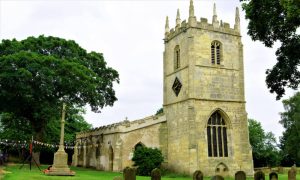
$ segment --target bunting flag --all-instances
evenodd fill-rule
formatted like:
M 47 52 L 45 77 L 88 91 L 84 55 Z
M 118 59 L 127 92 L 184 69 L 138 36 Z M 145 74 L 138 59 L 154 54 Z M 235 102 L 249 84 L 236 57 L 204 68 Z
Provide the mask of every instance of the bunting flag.
M 0 139 L 0 145 L 3 145 L 16 148 L 30 148 L 31 141 L 22 141 L 16 140 Z M 85 145 L 82 144 L 76 147 L 75 145 L 74 147 L 75 142 L 65 142 L 64 144 L 64 148 L 67 149 L 76 149 L 74 148 L 80 149 L 84 147 L 89 148 L 94 148 L 101 147 L 101 145 L 97 143 L 95 144 L 89 143 L 85 143 Z M 34 140 L 33 139 L 32 144 L 40 147 L 55 148 L 55 149 L 59 148 L 59 144 L 54 144 L 46 143 Z
M 0 139 L 0 145 L 2 145 L 17 148 L 30 148 L 31 142 L 29 141 L 10 140 L 8 139 Z M 60 146 L 57 144 L 53 144 L 45 143 L 38 141 L 33 140 L 32 143 L 34 145 L 36 145 L 51 148 L 57 148 Z M 73 149 L 75 148 L 74 143 L 65 143 L 64 145 L 65 149 Z

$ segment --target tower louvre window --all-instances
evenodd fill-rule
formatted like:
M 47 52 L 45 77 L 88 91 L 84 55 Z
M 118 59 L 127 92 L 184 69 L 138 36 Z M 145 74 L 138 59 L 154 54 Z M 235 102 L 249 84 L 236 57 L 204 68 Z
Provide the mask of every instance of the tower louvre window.
M 179 67 L 180 69 L 180 50 L 179 45 L 177 45 L 174 50 L 174 70 L 178 69 Z
M 227 127 L 224 120 L 221 115 L 217 110 L 216 112 L 212 114 L 208 121 L 207 132 L 208 153 L 208 156 L 211 157 L 228 157 L 227 138 Z
M 215 47 L 213 43 L 211 46 L 211 60 L 212 64 L 215 64 Z
M 213 41 L 211 44 L 211 62 L 212 64 L 216 64 L 220 65 L 221 63 L 222 52 L 222 48 L 221 43 L 217 41 Z

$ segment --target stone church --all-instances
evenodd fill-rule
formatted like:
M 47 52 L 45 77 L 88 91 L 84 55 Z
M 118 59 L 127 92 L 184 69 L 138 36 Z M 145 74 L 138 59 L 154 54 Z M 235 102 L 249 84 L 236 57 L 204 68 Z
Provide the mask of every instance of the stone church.
M 181 173 L 191 174 L 196 170 L 201 170 L 207 176 L 219 174 L 225 176 L 234 176 L 235 172 L 242 170 L 249 176 L 253 176 L 253 167 L 252 152 L 249 140 L 247 118 L 245 107 L 244 80 L 243 47 L 241 40 L 239 11 L 236 7 L 235 22 L 233 28 L 227 23 L 218 20 L 215 4 L 213 10 L 212 24 L 205 18 L 195 18 L 193 1 L 190 2 L 188 20 L 181 21 L 179 11 L 177 11 L 176 26 L 170 30 L 169 26 L 168 17 L 166 18 L 163 60 L 163 107 L 164 113 L 132 121 L 127 120 L 106 126 L 99 127 L 87 132 L 78 133 L 76 137 L 76 146 L 73 158 L 73 166 L 93 167 L 100 170 L 111 171 L 119 171 L 133 164 L 131 160 L 134 151 L 137 146 L 144 146 L 161 149 L 164 159 L 164 166 L 173 171 Z

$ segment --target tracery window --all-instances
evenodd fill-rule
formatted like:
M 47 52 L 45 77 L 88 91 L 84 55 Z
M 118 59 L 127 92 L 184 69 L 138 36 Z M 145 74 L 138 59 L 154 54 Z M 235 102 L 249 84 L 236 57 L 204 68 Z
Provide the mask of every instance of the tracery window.
M 174 50 L 174 70 L 178 69 L 179 67 L 180 69 L 180 50 L 179 45 L 177 45 Z
M 227 127 L 225 121 L 222 117 L 218 110 L 216 112 L 212 114 L 208 121 L 207 130 L 208 153 L 208 156 L 211 157 L 228 157 L 227 137 Z
M 213 41 L 211 44 L 211 62 L 212 64 L 216 64 L 220 65 L 221 61 L 222 52 L 222 48 L 221 43 L 217 41 Z

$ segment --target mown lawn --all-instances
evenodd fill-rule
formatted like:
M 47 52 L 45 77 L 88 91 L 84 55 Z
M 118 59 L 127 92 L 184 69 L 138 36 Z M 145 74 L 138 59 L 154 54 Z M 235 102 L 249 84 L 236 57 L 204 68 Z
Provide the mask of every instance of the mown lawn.
M 77 180 L 113 180 L 114 177 L 118 176 L 122 176 L 122 173 L 112 172 L 97 171 L 92 169 L 76 167 L 71 167 L 71 170 L 75 171 L 77 175 L 73 176 L 47 176 L 42 173 L 36 166 L 32 166 L 32 168 L 30 172 L 29 165 L 24 165 L 22 169 L 18 169 L 21 165 L 16 164 L 14 165 L 9 165 L 2 168 L 7 172 L 4 177 L 3 180 L 56 180 L 70 180 L 68 179 Z M 137 180 L 148 180 L 151 178 L 149 177 L 137 176 Z M 182 180 L 189 180 L 192 178 L 186 177 L 179 177 L 175 179 Z M 173 178 L 161 178 L 164 180 L 171 180 L 175 178 Z M 47 166 L 41 166 L 42 170 L 47 168 Z
M 75 171 L 77 175 L 73 176 L 47 176 L 42 173 L 36 166 L 32 166 L 32 168 L 30 172 L 29 165 L 24 165 L 22 169 L 19 169 L 20 165 L 19 164 L 15 164 L 13 165 L 9 165 L 1 168 L 6 172 L 4 177 L 0 177 L 1 180 L 52 180 L 70 180 L 68 179 L 77 180 L 113 180 L 114 177 L 118 176 L 122 176 L 122 174 L 120 173 L 114 172 L 110 172 L 98 171 L 91 169 L 76 167 L 71 167 L 71 170 Z M 193 178 L 191 177 L 180 177 L 179 175 L 171 174 L 170 174 L 163 177 L 162 176 L 162 180 L 190 180 Z M 279 174 L 279 179 L 282 180 L 286 180 L 288 179 L 287 174 Z M 150 180 L 150 177 L 137 176 L 137 180 Z M 224 179 L 227 180 L 232 180 L 235 178 L 230 178 L 228 177 Z M 41 166 L 42 170 L 47 168 L 47 166 Z M 210 180 L 210 177 L 205 177 L 204 180 Z M 300 176 L 298 173 L 297 180 L 300 180 Z M 266 176 L 266 180 L 270 178 Z M 253 178 L 249 178 L 249 180 L 253 180 Z

